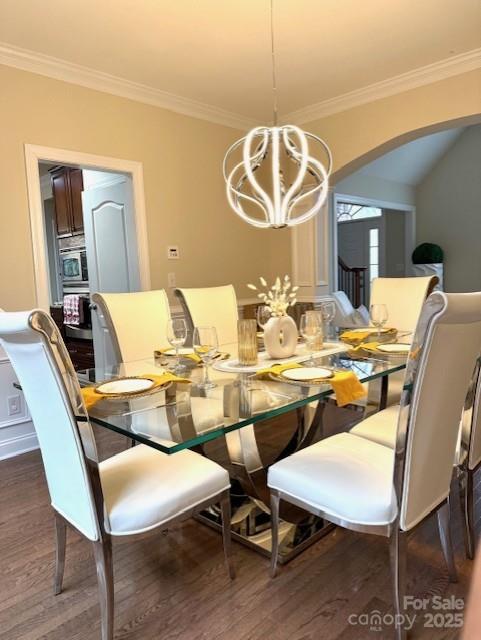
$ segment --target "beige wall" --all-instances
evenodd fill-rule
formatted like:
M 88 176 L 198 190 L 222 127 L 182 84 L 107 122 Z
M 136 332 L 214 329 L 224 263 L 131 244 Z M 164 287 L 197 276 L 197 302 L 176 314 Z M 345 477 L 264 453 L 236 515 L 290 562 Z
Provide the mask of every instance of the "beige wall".
M 0 135 L 1 139 L 0 178 L 0 307 L 10 310 L 32 307 L 35 303 L 34 276 L 28 210 L 24 154 L 24 143 L 69 149 L 143 162 L 152 284 L 154 288 L 167 287 L 167 271 L 175 271 L 178 286 L 202 286 L 233 282 L 240 297 L 250 297 L 245 284 L 261 274 L 270 277 L 290 270 L 289 231 L 265 231 L 252 228 L 238 218 L 227 204 L 221 170 L 222 159 L 228 146 L 243 134 L 239 131 L 132 101 L 0 65 Z M 166 260 L 166 247 L 169 243 L 180 246 L 181 259 L 175 262 Z
M 333 153 L 335 173 L 333 177 L 334 184 L 368 162 L 396 147 L 429 132 L 429 128 L 444 122 L 471 116 L 481 122 L 481 69 L 478 70 L 456 76 L 366 104 L 317 120 L 302 125 L 305 129 L 323 137 L 329 145 Z M 412 135 L 405 135 L 428 127 L 428 131 Z M 395 141 L 399 136 L 403 139 Z
M 415 201 L 415 197 L 414 188 L 410 185 L 357 172 L 338 182 L 335 186 L 335 192 L 344 195 L 354 196 L 398 204 L 414 205 Z
M 468 128 L 448 151 L 436 164 L 428 175 L 416 188 L 417 224 L 417 242 L 432 242 L 440 245 L 445 253 L 445 289 L 452 292 L 475 291 L 481 290 L 481 125 Z

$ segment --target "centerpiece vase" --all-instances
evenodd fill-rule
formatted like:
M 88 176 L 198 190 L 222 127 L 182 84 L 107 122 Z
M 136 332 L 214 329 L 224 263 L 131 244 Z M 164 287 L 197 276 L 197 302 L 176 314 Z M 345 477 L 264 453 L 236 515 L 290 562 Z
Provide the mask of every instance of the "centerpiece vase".
M 294 355 L 297 345 L 298 334 L 296 325 L 293 319 L 289 315 L 285 315 L 278 317 L 271 317 L 264 327 L 264 346 L 266 351 L 271 359 L 277 359 L 286 358 Z

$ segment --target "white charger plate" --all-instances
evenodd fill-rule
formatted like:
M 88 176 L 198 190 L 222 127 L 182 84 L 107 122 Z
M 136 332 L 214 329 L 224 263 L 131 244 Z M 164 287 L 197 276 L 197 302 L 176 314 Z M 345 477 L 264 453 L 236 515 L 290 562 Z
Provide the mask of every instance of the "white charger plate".
M 152 380 L 147 378 L 134 377 L 130 378 L 125 378 L 106 382 L 96 387 L 95 391 L 101 395 L 109 396 L 112 395 L 133 394 L 140 393 L 150 390 L 156 383 Z
M 409 353 L 411 345 L 407 343 L 387 343 L 385 344 L 381 344 L 377 346 L 377 350 L 384 353 L 404 355 Z
M 178 350 L 179 355 L 190 355 L 194 354 L 194 348 L 184 347 Z M 173 348 L 162 352 L 162 355 L 169 356 L 175 356 L 176 354 L 175 349 Z
M 366 327 L 362 328 L 348 329 L 344 332 L 355 333 L 367 333 L 365 332 L 374 333 L 378 333 L 378 329 L 374 327 Z M 388 328 L 382 328 L 379 333 L 387 333 L 392 331 L 392 329 Z
M 334 374 L 332 370 L 321 367 L 304 367 L 300 368 L 294 368 L 285 370 L 279 374 L 279 377 L 288 379 L 292 381 L 307 382 L 315 380 L 320 380 L 332 378 Z

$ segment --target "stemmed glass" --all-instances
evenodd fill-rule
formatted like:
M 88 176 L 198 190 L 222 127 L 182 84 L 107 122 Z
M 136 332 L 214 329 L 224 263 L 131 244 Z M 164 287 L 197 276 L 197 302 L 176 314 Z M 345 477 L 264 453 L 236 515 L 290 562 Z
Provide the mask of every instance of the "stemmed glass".
M 261 330 L 263 330 L 268 321 L 271 317 L 271 312 L 270 308 L 266 305 L 259 305 L 256 312 L 257 322 Z
M 379 338 L 381 335 L 381 329 L 386 323 L 388 319 L 388 312 L 386 304 L 372 304 L 370 308 L 370 316 L 372 324 L 377 328 L 377 337 Z
M 176 364 L 173 371 L 177 372 L 184 371 L 185 367 L 180 363 L 179 348 L 183 346 L 187 338 L 187 326 L 186 321 L 182 318 L 176 318 L 168 321 L 166 335 L 167 333 L 167 339 L 171 345 L 175 350 Z
M 318 314 L 309 313 L 305 313 L 301 316 L 300 323 L 300 332 L 306 343 L 307 348 L 310 353 L 310 358 L 307 363 L 311 365 L 315 364 L 313 358 L 313 353 L 316 349 L 316 345 L 322 335 L 322 326 Z
M 209 375 L 209 368 L 218 351 L 218 339 L 215 327 L 209 326 L 211 327 L 197 327 L 194 329 L 193 340 L 193 347 L 195 352 L 201 359 L 204 365 L 204 381 L 197 386 L 202 389 L 209 389 L 214 387 L 217 385 L 211 381 Z
M 323 320 L 326 325 L 326 336 L 328 339 L 333 337 L 331 329 L 331 323 L 335 316 L 335 303 L 332 301 L 328 301 L 321 303 L 320 309 Z

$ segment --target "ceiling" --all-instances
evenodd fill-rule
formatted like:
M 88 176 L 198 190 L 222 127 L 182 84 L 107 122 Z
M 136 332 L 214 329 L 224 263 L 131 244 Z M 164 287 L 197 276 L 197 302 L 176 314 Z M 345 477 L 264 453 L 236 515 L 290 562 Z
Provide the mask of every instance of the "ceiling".
M 269 0 L 84 0 L 80 3 L 57 0 L 0 0 L 0 42 L 86 67 L 258 121 L 270 120 L 272 115 L 269 19 Z M 286 0 L 274 0 L 274 11 L 280 114 L 288 114 L 307 107 L 481 47 L 481 0 Z
M 371 176 L 415 186 L 422 181 L 437 162 L 467 128 L 456 128 L 423 137 L 395 149 L 361 168 L 357 173 Z

